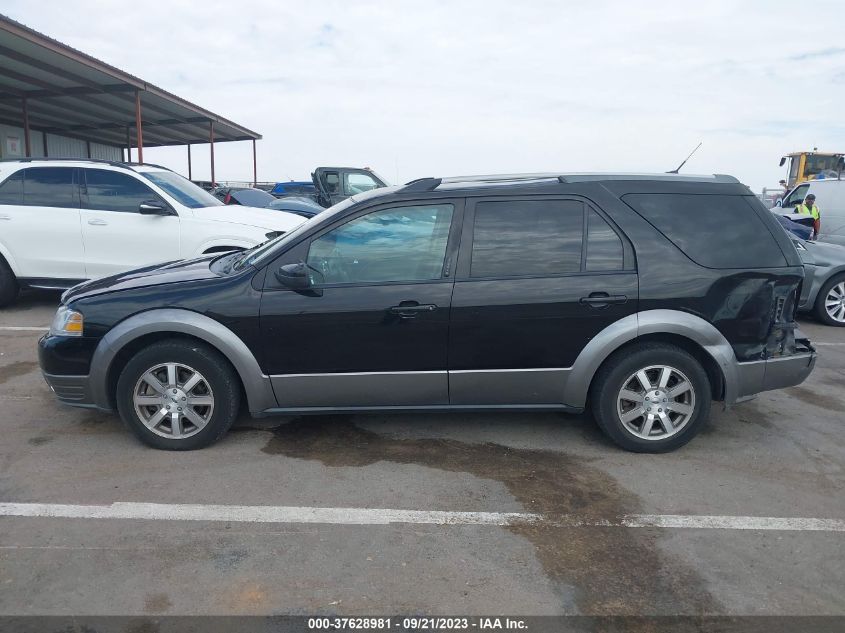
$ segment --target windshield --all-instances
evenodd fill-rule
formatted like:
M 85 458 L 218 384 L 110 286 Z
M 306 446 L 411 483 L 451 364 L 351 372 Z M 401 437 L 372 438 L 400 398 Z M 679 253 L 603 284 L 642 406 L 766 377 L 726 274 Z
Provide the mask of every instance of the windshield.
M 207 207 L 221 206 L 224 204 L 212 195 L 180 175 L 169 171 L 154 171 L 150 172 L 141 172 L 141 175 L 165 191 L 183 205 L 192 209 Z
M 813 154 L 806 157 L 805 174 L 808 176 L 817 175 L 823 172 L 836 170 L 839 157 L 835 155 L 826 155 Z

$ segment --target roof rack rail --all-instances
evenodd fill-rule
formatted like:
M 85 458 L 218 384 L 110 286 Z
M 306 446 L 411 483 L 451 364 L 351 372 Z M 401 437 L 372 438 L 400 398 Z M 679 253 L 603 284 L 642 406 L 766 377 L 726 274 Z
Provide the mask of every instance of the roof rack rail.
M 416 192 L 433 191 L 442 183 L 442 178 L 428 177 L 413 180 L 405 184 L 400 190 L 403 192 Z
M 83 158 L 61 157 L 25 157 L 21 158 L 8 158 L 0 159 L 0 162 L 33 162 L 37 161 L 62 162 L 91 162 L 116 166 L 124 166 L 128 164 L 121 161 L 115 161 L 104 159 Z
M 693 174 L 658 173 L 573 173 L 558 176 L 559 183 L 567 184 L 600 181 L 669 181 L 710 182 L 735 184 L 740 182 L 733 176 L 722 174 L 699 175 Z

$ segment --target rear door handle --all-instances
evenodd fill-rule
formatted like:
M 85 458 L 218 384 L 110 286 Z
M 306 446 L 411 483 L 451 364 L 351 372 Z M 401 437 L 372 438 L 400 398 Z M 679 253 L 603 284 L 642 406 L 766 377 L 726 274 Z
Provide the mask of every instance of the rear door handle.
M 88 224 L 94 226 L 104 226 L 108 225 L 107 221 L 100 219 L 95 219 L 90 219 L 88 220 Z
M 627 295 L 611 295 L 605 292 L 593 292 L 589 296 L 580 298 L 579 302 L 584 305 L 594 308 L 600 308 L 612 304 L 623 304 L 627 302 Z
M 432 312 L 436 310 L 437 306 L 433 304 L 420 304 L 415 301 L 407 301 L 399 304 L 399 305 L 388 308 L 388 312 L 397 315 L 401 318 L 415 318 L 419 313 Z

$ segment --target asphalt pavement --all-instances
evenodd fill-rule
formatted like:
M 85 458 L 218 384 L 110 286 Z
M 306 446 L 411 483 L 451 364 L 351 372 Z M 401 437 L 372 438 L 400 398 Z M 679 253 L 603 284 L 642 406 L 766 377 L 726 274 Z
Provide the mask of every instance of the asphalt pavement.
M 116 416 L 59 405 L 40 375 L 35 343 L 56 309 L 56 293 L 33 293 L 0 313 L 0 506 L 31 508 L 36 516 L 0 516 L 0 615 L 438 614 L 597 615 L 845 615 L 845 331 L 802 318 L 801 327 L 819 347 L 818 366 L 804 385 L 769 393 L 725 411 L 715 406 L 709 426 L 686 447 L 667 455 L 636 455 L 619 450 L 601 435 L 589 417 L 547 413 L 412 414 L 242 419 L 224 440 L 205 450 L 184 453 L 160 452 L 139 444 Z M 239 511 L 265 520 L 239 521 Z

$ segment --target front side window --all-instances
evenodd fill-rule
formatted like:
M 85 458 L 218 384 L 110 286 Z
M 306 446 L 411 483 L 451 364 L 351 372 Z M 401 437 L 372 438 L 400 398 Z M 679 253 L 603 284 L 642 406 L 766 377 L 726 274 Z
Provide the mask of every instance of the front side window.
M 801 203 L 809 190 L 809 184 L 804 184 L 794 189 L 782 204 L 783 207 L 794 207 Z
M 0 205 L 21 205 L 23 200 L 23 183 L 24 169 L 13 174 L 0 185 Z
M 154 201 L 161 203 L 161 198 L 142 182 L 128 175 L 119 172 L 99 169 L 85 169 L 85 186 L 83 191 L 87 191 L 87 195 L 83 196 L 84 206 L 89 209 L 122 212 L 138 213 L 141 202 Z
M 344 175 L 344 191 L 345 195 L 354 195 L 377 188 L 378 184 L 372 176 L 362 173 L 348 173 Z
M 583 204 L 577 201 L 545 200 L 525 201 L 515 200 L 503 202 L 481 202 L 476 205 L 470 273 L 470 277 L 550 276 L 579 272 L 581 268 L 583 231 Z
M 454 207 L 450 204 L 438 204 L 390 208 L 376 211 L 354 219 L 316 238 L 310 245 L 306 264 L 322 273 L 324 283 L 362 283 L 433 280 L 441 278 Z
M 58 207 L 65 208 L 79 208 L 77 191 L 74 179 L 75 168 L 65 167 L 45 167 L 43 168 L 26 168 L 24 178 L 24 204 L 28 206 Z

